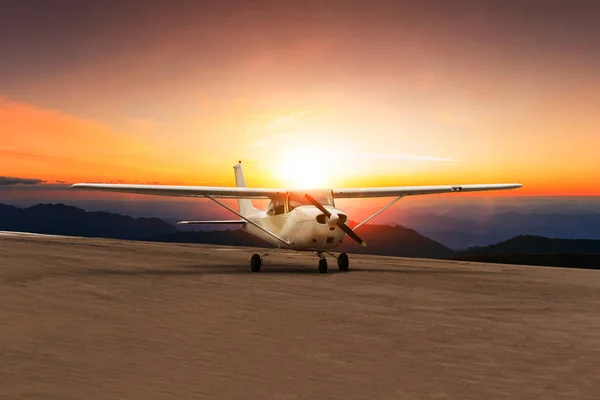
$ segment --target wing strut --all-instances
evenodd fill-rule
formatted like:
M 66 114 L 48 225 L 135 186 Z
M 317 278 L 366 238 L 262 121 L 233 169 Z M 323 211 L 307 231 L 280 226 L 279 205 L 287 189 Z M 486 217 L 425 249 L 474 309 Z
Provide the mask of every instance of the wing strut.
M 211 221 L 181 221 L 177 223 L 177 225 L 181 225 L 200 224 L 244 224 L 248 223 L 244 220 L 213 220 Z
M 354 231 L 364 224 L 372 219 L 390 207 L 402 198 L 405 196 L 399 196 L 393 200 L 382 208 L 364 220 L 353 228 L 351 229 Z
M 251 220 L 245 217 L 241 214 L 230 207 L 219 201 L 209 195 L 204 195 L 208 198 L 223 207 L 235 214 L 244 220 L 248 223 L 254 226 L 259 229 L 288 246 L 291 244 L 277 235 L 263 227 Z

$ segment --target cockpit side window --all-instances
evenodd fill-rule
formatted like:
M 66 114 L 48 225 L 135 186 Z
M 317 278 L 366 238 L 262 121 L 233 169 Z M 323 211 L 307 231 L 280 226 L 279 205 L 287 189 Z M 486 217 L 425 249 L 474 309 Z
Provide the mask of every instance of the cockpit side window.
M 283 200 L 275 200 L 271 201 L 268 207 L 267 214 L 270 215 L 277 215 L 284 214 L 285 212 L 285 201 Z
M 269 215 L 274 215 L 274 203 L 275 202 L 271 201 L 268 206 L 268 208 L 266 214 Z
M 279 200 L 275 202 L 274 207 L 275 215 L 284 214 L 285 212 L 285 203 L 283 200 Z

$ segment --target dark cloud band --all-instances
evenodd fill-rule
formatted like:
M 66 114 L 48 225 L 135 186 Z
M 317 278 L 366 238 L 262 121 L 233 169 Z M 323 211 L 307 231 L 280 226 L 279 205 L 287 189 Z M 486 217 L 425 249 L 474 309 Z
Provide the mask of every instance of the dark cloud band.
M 18 184 L 33 185 L 41 184 L 45 182 L 44 180 L 36 179 L 21 178 L 15 177 L 0 176 L 0 186 L 14 185 Z

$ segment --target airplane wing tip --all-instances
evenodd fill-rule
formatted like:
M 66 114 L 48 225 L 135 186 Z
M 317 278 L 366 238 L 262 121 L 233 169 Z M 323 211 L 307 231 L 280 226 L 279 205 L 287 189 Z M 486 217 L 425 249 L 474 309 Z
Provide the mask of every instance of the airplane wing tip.
M 90 185 L 87 183 L 75 183 L 70 185 L 69 188 L 74 189 L 84 189 L 88 187 Z

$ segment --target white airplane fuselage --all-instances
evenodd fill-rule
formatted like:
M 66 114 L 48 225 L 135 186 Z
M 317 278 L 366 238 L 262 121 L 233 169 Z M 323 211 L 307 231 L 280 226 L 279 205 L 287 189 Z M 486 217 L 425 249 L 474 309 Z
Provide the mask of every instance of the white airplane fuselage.
M 324 218 L 323 213 L 314 206 L 310 205 L 299 206 L 288 212 L 277 215 L 269 215 L 264 211 L 258 211 L 247 218 L 277 235 L 289 243 L 288 247 L 284 245 L 279 240 L 250 224 L 246 224 L 243 228 L 250 233 L 277 246 L 299 251 L 328 250 L 339 245 L 346 234 L 335 224 L 335 219 Z M 344 212 L 332 206 L 324 206 L 331 214 L 346 219 Z

